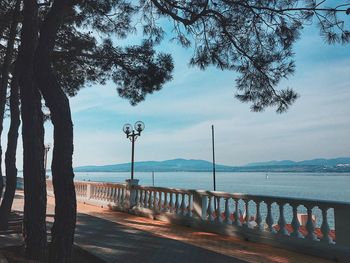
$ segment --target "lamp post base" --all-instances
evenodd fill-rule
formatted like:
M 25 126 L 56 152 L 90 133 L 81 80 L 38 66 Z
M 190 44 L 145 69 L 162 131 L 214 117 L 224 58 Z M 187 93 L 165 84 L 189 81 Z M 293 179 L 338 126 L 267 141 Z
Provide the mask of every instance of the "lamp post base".
M 134 189 L 135 186 L 139 186 L 138 185 L 139 180 L 137 179 L 127 179 L 126 182 L 127 186 L 126 195 L 126 199 L 128 203 L 126 206 L 128 209 L 132 209 L 136 204 L 136 189 Z

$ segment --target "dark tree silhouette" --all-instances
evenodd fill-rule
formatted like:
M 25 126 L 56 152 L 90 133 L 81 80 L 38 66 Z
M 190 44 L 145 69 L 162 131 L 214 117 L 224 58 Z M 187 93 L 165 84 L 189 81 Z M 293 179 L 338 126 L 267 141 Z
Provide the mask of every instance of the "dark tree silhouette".
M 18 114 L 16 102 L 18 99 L 18 80 L 16 75 L 13 79 L 11 90 L 12 97 L 11 104 L 12 108 L 11 115 L 11 132 L 8 137 L 8 145 L 11 148 L 7 148 L 6 167 L 6 190 L 0 208 L 0 228 L 7 228 L 8 216 L 10 212 L 16 186 L 17 170 L 15 164 L 15 157 L 17 145 L 18 131 L 16 136 L 15 128 L 18 130 L 19 124 L 17 125 L 19 121 Z M 10 69 L 13 61 L 13 55 L 15 47 L 15 39 L 17 35 L 17 29 L 19 20 L 21 0 L 17 0 L 13 10 L 12 21 L 9 29 L 7 45 L 1 72 L 0 89 L 0 137 L 3 130 L 3 121 L 5 110 L 5 106 L 7 98 L 7 89 L 9 78 Z M 2 179 L 2 163 L 0 162 L 0 196 L 1 198 L 3 188 Z M 0 142 L 0 160 L 2 159 L 2 154 L 1 139 Z M 10 157 L 14 155 L 14 159 Z M 15 171 L 13 168 L 14 165 Z
M 0 209 L 0 228 L 7 229 L 8 227 L 8 220 L 12 205 L 16 189 L 17 179 L 16 155 L 18 136 L 18 131 L 20 124 L 19 96 L 18 74 L 18 70 L 15 69 L 12 77 L 10 91 L 10 110 L 11 122 L 8 134 L 7 148 L 5 156 L 6 178 L 6 188 Z
M 38 6 L 36 0 L 25 0 L 23 10 L 23 22 L 21 36 L 21 43 L 17 60 L 19 72 L 19 80 L 21 104 L 22 129 L 23 149 L 23 167 L 24 189 L 24 236 L 26 248 L 26 254 L 28 258 L 38 260 L 44 259 L 47 242 L 46 235 L 46 185 L 44 167 L 44 139 L 43 116 L 41 108 L 41 96 L 36 84 L 34 74 L 34 54 L 37 46 L 39 21 L 38 16 Z
M 10 68 L 13 61 L 13 56 L 15 40 L 17 34 L 17 30 L 21 1 L 17 0 L 14 7 L 8 10 L 12 12 L 7 12 L 3 19 L 7 19 L 7 21 L 4 21 L 3 30 L 5 31 L 7 25 L 9 26 L 8 39 L 6 48 L 4 48 L 4 57 L 2 63 L 1 71 L 0 88 L 0 138 L 3 130 L 3 121 L 2 121 L 4 117 L 6 100 L 9 77 Z M 0 161 L 0 200 L 1 199 L 3 188 L 2 166 L 2 162 Z M 0 160 L 2 157 L 2 153 L 1 140 L 0 141 Z M 1 23 L 0 24 L 0 31 L 1 29 Z M 11 18 L 7 17 L 11 15 Z M 2 34 L 1 30 L 0 34 Z

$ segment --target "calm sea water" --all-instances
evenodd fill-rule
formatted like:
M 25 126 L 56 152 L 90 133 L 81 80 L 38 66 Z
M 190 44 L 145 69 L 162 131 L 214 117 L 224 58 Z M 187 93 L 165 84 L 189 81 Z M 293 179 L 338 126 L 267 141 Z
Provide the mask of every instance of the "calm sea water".
M 286 197 L 307 198 L 319 200 L 344 201 L 350 202 L 350 173 L 269 173 L 266 180 L 266 173 L 251 173 L 239 172 L 235 173 L 229 172 L 221 172 L 216 174 L 216 180 L 217 190 L 232 193 L 242 193 L 258 195 L 266 195 Z M 213 186 L 212 173 L 208 172 L 158 172 L 154 173 L 154 186 L 178 188 L 191 189 L 213 190 Z M 130 173 L 124 173 L 120 172 L 112 173 L 81 173 L 77 172 L 75 175 L 76 180 L 85 180 L 109 182 L 121 183 L 130 178 Z M 148 172 L 136 172 L 134 177 L 140 180 L 139 185 L 152 186 L 152 173 Z

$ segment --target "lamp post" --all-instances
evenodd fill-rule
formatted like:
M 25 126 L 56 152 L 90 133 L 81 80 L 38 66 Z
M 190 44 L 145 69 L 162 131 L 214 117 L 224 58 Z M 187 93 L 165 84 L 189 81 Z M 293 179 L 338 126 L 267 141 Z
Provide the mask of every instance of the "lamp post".
M 134 178 L 134 145 L 136 140 L 138 136 L 141 136 L 141 132 L 144 130 L 145 126 L 145 124 L 141 121 L 137 121 L 134 125 L 134 130 L 131 124 L 126 124 L 123 126 L 123 130 L 126 135 L 127 139 L 128 137 L 132 143 L 132 147 L 131 166 L 131 180 L 135 179 Z
M 47 156 L 51 146 L 50 144 L 45 144 L 44 147 L 44 163 L 45 175 L 46 177 L 47 163 Z

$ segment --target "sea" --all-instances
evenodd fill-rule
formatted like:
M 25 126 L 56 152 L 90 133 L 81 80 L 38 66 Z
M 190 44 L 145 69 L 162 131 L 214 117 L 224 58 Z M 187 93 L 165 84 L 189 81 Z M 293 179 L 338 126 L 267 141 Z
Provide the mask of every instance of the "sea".
M 272 172 L 268 173 L 262 172 L 216 172 L 216 190 L 231 193 L 240 193 L 256 195 L 265 195 L 283 197 L 302 198 L 320 200 L 324 200 L 350 202 L 350 173 L 286 173 Z M 153 186 L 186 189 L 209 190 L 213 190 L 213 174 L 210 172 L 153 172 L 135 172 L 134 178 L 139 180 L 139 184 L 145 186 Z M 118 172 L 75 172 L 75 180 L 86 180 L 104 182 L 123 183 L 125 180 L 130 178 L 130 173 Z

